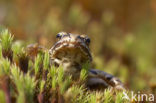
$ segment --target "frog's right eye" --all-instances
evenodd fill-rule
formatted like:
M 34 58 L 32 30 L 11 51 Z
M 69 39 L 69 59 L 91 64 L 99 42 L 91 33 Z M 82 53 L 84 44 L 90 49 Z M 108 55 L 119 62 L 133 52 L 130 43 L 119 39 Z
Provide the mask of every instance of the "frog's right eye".
M 65 32 L 59 32 L 56 36 L 56 38 L 61 39 L 64 35 L 68 34 Z

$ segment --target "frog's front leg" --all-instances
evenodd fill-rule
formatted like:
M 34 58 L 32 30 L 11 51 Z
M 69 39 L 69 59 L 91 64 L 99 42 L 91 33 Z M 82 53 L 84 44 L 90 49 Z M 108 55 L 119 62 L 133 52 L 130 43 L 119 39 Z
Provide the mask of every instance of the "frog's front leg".
M 94 69 L 90 69 L 88 75 L 89 78 L 97 78 L 98 80 L 98 78 L 103 80 L 103 81 L 114 88 L 119 90 L 123 90 L 124 88 L 123 83 L 116 77 L 115 77 L 112 75 L 100 70 Z M 89 82 L 91 82 L 90 80 Z

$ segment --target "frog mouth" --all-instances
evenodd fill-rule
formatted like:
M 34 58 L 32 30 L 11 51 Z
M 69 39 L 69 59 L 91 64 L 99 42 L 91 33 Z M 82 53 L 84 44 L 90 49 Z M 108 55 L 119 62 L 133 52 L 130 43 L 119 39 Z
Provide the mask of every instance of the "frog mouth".
M 59 55 L 57 54 L 65 54 L 63 55 L 62 56 L 62 57 L 67 55 L 68 54 L 72 55 L 73 54 L 80 54 L 83 58 L 83 59 L 88 61 L 92 61 L 92 57 L 89 49 L 86 45 L 85 43 L 79 42 L 64 41 L 60 42 L 58 42 L 51 48 L 53 49 L 50 49 L 49 53 L 51 54 L 52 58 L 58 58 L 56 57 L 61 58 L 57 56 Z

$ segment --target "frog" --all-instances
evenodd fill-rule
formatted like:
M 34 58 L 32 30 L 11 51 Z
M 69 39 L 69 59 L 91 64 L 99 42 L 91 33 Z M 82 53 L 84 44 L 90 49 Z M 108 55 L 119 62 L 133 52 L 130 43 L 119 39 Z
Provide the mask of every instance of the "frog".
M 63 32 L 59 32 L 56 36 L 57 41 L 56 42 L 49 50 L 50 60 L 51 65 L 53 65 L 57 67 L 61 66 L 63 69 L 65 75 L 71 75 L 74 79 L 78 79 L 80 76 L 81 71 L 83 67 L 86 63 L 91 64 L 92 64 L 93 58 L 91 53 L 90 46 L 91 41 L 89 37 L 86 35 L 82 35 L 71 33 Z M 88 71 L 87 79 L 85 85 L 86 83 L 87 88 L 92 89 L 102 88 L 103 89 L 109 88 L 109 87 L 114 89 L 121 90 L 125 89 L 123 84 L 120 79 L 110 74 L 98 69 L 93 68 L 89 68 Z

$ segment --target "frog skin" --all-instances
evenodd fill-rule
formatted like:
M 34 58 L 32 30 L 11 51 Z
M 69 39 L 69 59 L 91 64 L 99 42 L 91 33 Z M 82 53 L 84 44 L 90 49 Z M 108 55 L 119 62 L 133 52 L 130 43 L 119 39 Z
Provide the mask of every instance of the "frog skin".
M 63 32 L 59 32 L 56 37 L 58 40 L 52 47 L 49 51 L 51 63 L 52 64 L 58 67 L 58 66 L 62 66 L 64 71 L 65 75 L 72 75 L 73 78 L 76 79 L 80 77 L 80 73 L 83 65 L 86 63 L 91 63 L 92 61 L 92 56 L 89 47 L 90 42 L 90 38 L 88 36 L 84 35 L 80 35 L 69 33 Z M 94 69 L 92 69 L 92 68 L 88 70 L 88 77 L 86 83 L 88 88 L 92 89 L 101 87 L 104 88 L 112 87 L 116 89 L 124 89 L 123 83 L 117 78 L 112 75 L 100 70 Z

